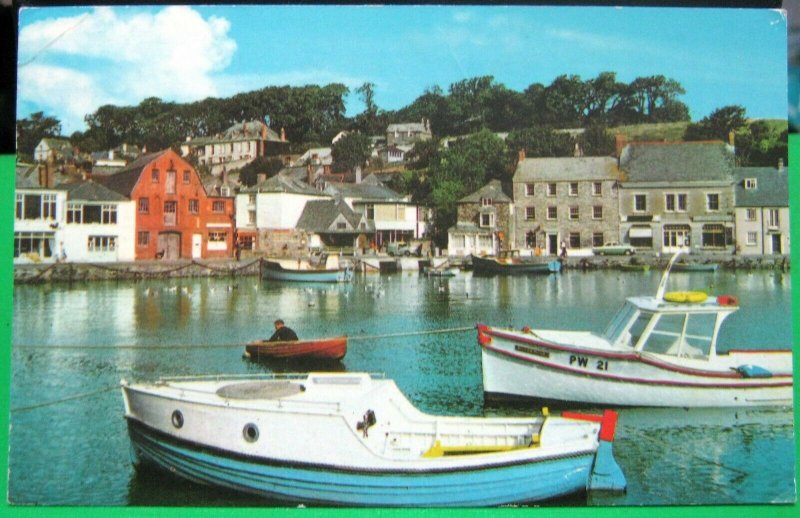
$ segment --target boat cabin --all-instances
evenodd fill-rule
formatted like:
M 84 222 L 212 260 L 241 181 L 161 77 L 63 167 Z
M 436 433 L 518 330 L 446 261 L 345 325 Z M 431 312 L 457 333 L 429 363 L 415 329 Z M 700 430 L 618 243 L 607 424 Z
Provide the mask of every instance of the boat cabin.
M 612 348 L 621 349 L 631 349 L 637 352 L 658 354 L 683 358 L 706 360 L 716 355 L 716 343 L 719 330 L 723 321 L 739 307 L 732 297 L 721 296 L 708 298 L 702 301 L 671 302 L 658 297 L 630 297 L 610 323 L 603 335 L 609 342 Z

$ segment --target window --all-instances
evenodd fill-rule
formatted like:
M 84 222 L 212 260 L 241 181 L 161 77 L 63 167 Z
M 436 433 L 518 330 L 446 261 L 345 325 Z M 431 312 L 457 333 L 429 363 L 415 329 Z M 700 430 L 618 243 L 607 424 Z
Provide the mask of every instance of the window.
M 52 257 L 55 244 L 54 233 L 34 232 L 22 232 L 15 233 L 14 252 L 14 258 L 19 257 L 24 254 L 35 254 L 42 258 L 48 258 Z
M 346 223 L 340 221 L 336 223 L 336 228 L 339 230 L 345 230 L 347 227 Z
M 209 242 L 226 242 L 227 240 L 227 233 L 225 232 L 209 232 L 208 239 Z
M 375 218 L 375 211 L 374 204 L 368 204 L 366 205 L 365 206 L 365 210 L 366 218 L 369 220 L 374 220 Z
M 197 214 L 199 211 L 199 200 L 197 199 L 190 199 L 188 202 L 188 209 L 189 213 L 193 214 Z
M 42 215 L 43 219 L 47 219 L 52 220 L 56 219 L 56 194 L 42 194 Z
M 72 223 L 79 224 L 83 222 L 83 206 L 79 204 L 73 203 L 69 203 L 67 206 L 67 223 Z
M 768 209 L 768 226 L 771 228 L 775 228 L 779 227 L 780 223 L 779 210 L 777 209 Z
M 147 247 L 149 244 L 150 237 L 150 233 L 147 231 L 139 231 L 137 234 L 137 246 L 142 247 Z
M 569 185 L 569 196 L 577 196 L 578 194 L 578 183 L 576 182 L 571 182 Z
M 744 188 L 747 190 L 752 190 L 757 189 L 757 179 L 755 178 L 746 178 L 744 181 Z
M 225 210 L 225 202 L 223 201 L 213 201 L 212 206 L 212 211 L 215 213 L 223 213 Z
M 597 205 L 598 206 L 593 206 L 592 216 L 594 220 L 599 220 L 603 218 L 603 206 Z
M 726 244 L 726 236 L 725 227 L 720 224 L 705 224 L 702 229 L 702 246 L 708 248 L 724 248 Z
M 532 248 L 536 246 L 536 237 L 534 232 L 529 230 L 526 234 L 525 241 L 526 245 L 528 248 Z
M 255 250 L 255 236 L 249 235 L 240 236 L 239 239 L 239 243 L 240 249 L 247 250 Z
M 480 215 L 480 226 L 486 228 L 490 228 L 494 227 L 494 213 L 484 213 Z
M 177 201 L 164 201 L 164 224 L 172 226 L 176 225 L 177 221 Z
M 674 212 L 676 207 L 675 202 L 676 204 L 675 195 L 673 194 L 665 194 L 665 211 L 672 212 Z
M 526 207 L 525 210 L 525 220 L 532 221 L 530 220 L 535 220 L 535 207 Z
M 578 232 L 570 232 L 568 238 L 568 246 L 571 248 L 579 248 L 580 246 L 580 233 Z
M 578 220 L 579 218 L 579 207 L 577 206 L 573 206 L 569 207 L 569 219 L 572 220 Z
M 718 193 L 707 193 L 707 211 L 718 211 L 720 202 Z
M 101 211 L 101 224 L 117 224 L 117 205 L 111 205 L 107 204 L 102 206 Z
M 755 246 L 759 243 L 757 243 L 757 239 L 758 235 L 757 232 L 747 232 L 746 237 L 746 244 L 750 246 Z
M 52 220 L 56 219 L 56 194 L 29 194 L 19 195 L 16 196 L 16 217 L 19 219 L 43 219 Z
M 548 206 L 547 209 L 547 219 L 550 220 L 556 220 L 557 218 L 557 207 L 555 206 Z
M 138 212 L 141 213 L 145 214 L 149 213 L 149 198 L 145 197 L 143 197 L 139 199 L 138 204 Z
M 528 196 L 533 196 L 535 193 L 534 184 L 532 183 L 529 183 L 525 184 L 525 195 Z
M 746 209 L 745 220 L 748 221 L 756 221 L 757 213 L 755 208 L 748 208 Z
M 634 212 L 647 212 L 647 198 L 645 194 L 635 194 L 634 197 Z
M 688 195 L 684 193 L 685 194 L 678 194 L 677 197 L 677 210 L 680 212 L 684 212 L 687 210 L 688 200 Z
M 113 252 L 116 248 L 116 236 L 88 236 L 88 252 Z
M 670 212 L 685 212 L 687 208 L 687 202 L 688 196 L 685 194 L 665 193 L 665 211 Z
M 602 182 L 593 182 L 592 193 L 595 197 L 596 196 L 602 195 Z
M 183 183 L 185 184 L 189 184 L 191 179 L 191 172 L 188 170 L 184 170 L 183 173 Z
M 548 184 L 547 185 L 547 196 L 556 196 L 557 192 L 557 184 L 555 183 L 550 183 Z
M 493 199 L 491 198 L 484 197 L 480 198 L 480 205 L 483 207 L 489 207 L 493 205 Z
M 396 220 L 399 221 L 405 221 L 406 215 L 405 216 L 406 209 L 405 205 L 397 205 L 396 208 Z
M 153 169 L 151 173 L 151 182 L 154 183 L 158 183 L 159 181 L 159 170 L 157 169 Z
M 249 211 L 248 212 L 248 225 L 255 225 L 256 223 L 256 212 L 255 210 L 251 210 Z
M 604 234 L 601 232 L 597 232 L 592 234 L 592 246 L 597 247 L 602 246 L 604 243 Z
M 165 192 L 168 194 L 176 194 L 176 171 L 166 171 Z

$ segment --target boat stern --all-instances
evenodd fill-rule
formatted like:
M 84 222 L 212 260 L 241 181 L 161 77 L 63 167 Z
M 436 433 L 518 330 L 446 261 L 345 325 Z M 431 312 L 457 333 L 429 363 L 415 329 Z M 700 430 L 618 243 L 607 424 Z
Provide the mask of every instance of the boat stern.
M 589 482 L 588 491 L 595 491 L 625 492 L 627 486 L 627 481 L 613 454 L 613 444 L 618 416 L 617 412 L 610 410 L 605 410 L 602 416 L 591 415 L 568 412 L 563 413 L 561 417 L 599 422 L 600 428 L 598 435 L 599 442 Z

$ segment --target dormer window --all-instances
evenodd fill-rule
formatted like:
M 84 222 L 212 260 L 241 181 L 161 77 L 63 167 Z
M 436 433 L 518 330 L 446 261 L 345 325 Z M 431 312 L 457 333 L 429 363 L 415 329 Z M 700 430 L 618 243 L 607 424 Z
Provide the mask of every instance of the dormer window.
M 483 197 L 481 198 L 480 199 L 480 205 L 483 207 L 489 207 L 493 206 L 493 198 Z
M 755 178 L 746 178 L 744 181 L 744 188 L 747 190 L 752 190 L 757 189 L 757 179 Z

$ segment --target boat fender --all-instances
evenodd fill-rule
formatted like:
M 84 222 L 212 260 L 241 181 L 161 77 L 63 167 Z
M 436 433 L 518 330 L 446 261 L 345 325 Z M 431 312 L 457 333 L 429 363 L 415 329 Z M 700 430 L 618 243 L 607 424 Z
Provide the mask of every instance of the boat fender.
M 772 377 L 772 373 L 765 368 L 756 365 L 747 364 L 736 367 L 734 370 L 739 373 L 742 377 L 747 378 L 767 378 Z
M 480 346 L 485 346 L 492 342 L 492 338 L 485 332 L 488 330 L 488 327 L 482 324 L 477 325 L 478 332 L 477 337 L 478 342 Z
M 738 306 L 738 297 L 731 295 L 721 295 L 716 298 L 718 305 L 729 306 Z
M 528 334 L 532 334 L 532 331 L 530 327 L 526 325 L 527 326 L 523 326 L 521 329 L 522 332 Z
M 372 426 L 377 422 L 375 414 L 373 410 L 369 409 L 365 413 L 362 418 L 362 421 L 359 421 L 356 426 L 356 429 L 362 431 L 363 437 L 368 437 L 368 429 Z

